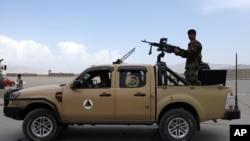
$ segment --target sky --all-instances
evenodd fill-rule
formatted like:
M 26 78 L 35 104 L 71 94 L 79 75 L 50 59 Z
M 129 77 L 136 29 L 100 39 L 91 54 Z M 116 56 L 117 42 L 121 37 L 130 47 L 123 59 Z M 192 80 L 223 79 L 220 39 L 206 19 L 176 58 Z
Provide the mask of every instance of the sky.
M 152 56 L 148 56 L 149 46 L 141 41 L 145 39 L 154 42 L 158 42 L 163 37 L 168 38 L 168 43 L 187 49 L 188 40 L 187 33 L 190 28 L 197 30 L 197 40 L 201 42 L 203 47 L 202 53 L 203 57 L 203 61 L 213 64 L 229 64 L 234 65 L 235 61 L 235 54 L 238 53 L 238 62 L 241 64 L 250 64 L 250 0 L 190 0 L 186 1 L 178 0 L 173 1 L 167 0 L 79 0 L 0 0 L 0 58 L 4 59 L 3 64 L 7 65 L 9 69 L 5 72 L 12 72 L 16 70 L 12 68 L 28 68 L 36 70 L 39 73 L 46 73 L 49 69 L 53 72 L 68 72 L 79 73 L 91 65 L 110 64 L 114 61 L 122 56 L 135 47 L 136 51 L 124 62 L 130 63 L 155 64 L 158 53 L 154 47 Z M 173 54 L 166 54 L 164 60 L 170 65 L 179 64 L 185 62 L 185 59 Z

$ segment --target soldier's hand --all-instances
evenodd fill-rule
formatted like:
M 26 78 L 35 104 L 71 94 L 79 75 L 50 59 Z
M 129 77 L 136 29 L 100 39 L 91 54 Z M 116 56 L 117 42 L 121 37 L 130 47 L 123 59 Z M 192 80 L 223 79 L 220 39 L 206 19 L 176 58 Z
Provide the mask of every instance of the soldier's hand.
M 175 47 L 173 51 L 175 54 L 178 54 L 180 51 L 178 47 Z

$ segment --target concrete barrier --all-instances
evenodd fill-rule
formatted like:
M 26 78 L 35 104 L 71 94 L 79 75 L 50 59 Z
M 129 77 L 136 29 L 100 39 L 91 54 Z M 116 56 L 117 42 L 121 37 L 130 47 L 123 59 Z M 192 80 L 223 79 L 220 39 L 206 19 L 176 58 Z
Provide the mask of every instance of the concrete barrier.
M 238 73 L 238 79 L 241 80 L 250 80 L 250 69 L 238 69 L 237 75 Z M 228 70 L 227 73 L 227 79 L 230 80 L 235 80 L 236 74 L 236 70 Z
M 3 98 L 4 97 L 4 93 L 7 91 L 4 89 L 0 89 L 0 98 Z
M 34 73 L 7 73 L 6 72 L 6 76 L 12 77 L 16 77 L 19 75 L 17 74 L 21 74 L 23 78 L 24 77 L 33 77 L 38 75 Z
M 74 73 L 49 73 L 48 76 L 53 77 L 71 77 L 75 75 Z

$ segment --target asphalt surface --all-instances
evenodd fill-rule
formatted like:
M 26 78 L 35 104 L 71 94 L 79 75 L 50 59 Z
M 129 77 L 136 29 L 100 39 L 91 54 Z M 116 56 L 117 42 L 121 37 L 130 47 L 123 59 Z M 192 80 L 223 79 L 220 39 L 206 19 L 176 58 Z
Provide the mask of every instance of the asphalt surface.
M 58 141 L 118 141 L 134 141 L 132 140 L 141 141 L 162 141 L 159 135 L 158 129 L 156 125 L 152 126 L 137 126 L 99 125 L 95 126 L 86 125 L 82 126 L 71 126 L 63 130 L 59 137 L 58 136 Z M 239 103 L 241 114 L 241 119 L 237 120 L 230 121 L 218 120 L 217 124 L 212 121 L 208 121 L 201 124 L 201 131 L 197 133 L 196 137 L 196 141 L 229 141 L 229 128 L 230 124 L 246 124 L 250 125 L 250 81 L 244 80 L 238 81 Z M 22 121 L 18 121 L 4 117 L 3 112 L 0 112 L 0 137 L 0 141 L 27 141 L 22 132 Z M 64 82 L 60 80 L 68 81 L 72 78 L 59 78 L 55 80 L 51 81 L 47 81 L 48 78 L 41 78 L 45 80 L 40 82 L 41 85 L 41 82 L 48 84 L 60 84 L 56 81 Z M 26 87 L 31 87 L 36 85 L 39 83 L 31 80 L 29 77 L 26 82 L 26 83 L 30 81 L 34 83 L 30 84 L 27 84 Z M 234 88 L 235 81 L 228 81 L 226 85 L 231 86 Z M 0 111 L 4 108 L 0 105 Z M 0 97 L 0 103 L 2 103 L 1 99 Z
M 156 125 L 150 126 L 135 126 L 103 125 L 92 126 L 88 125 L 85 125 L 83 126 L 71 126 L 63 130 L 61 134 L 58 138 L 58 141 L 117 141 L 134 141 L 132 140 L 141 141 L 163 141 L 159 135 L 158 129 Z M 229 121 L 222 121 L 220 120 L 216 123 L 211 121 L 207 122 L 201 124 L 201 131 L 197 133 L 196 137 L 196 141 L 229 141 L 229 124 L 244 124 L 249 123 L 249 108 L 248 110 L 248 115 L 245 114 L 246 111 L 243 111 L 243 117 L 241 120 Z M 18 121 L 14 120 L 4 117 L 2 112 L 0 112 L 0 120 L 1 124 L 0 129 L 0 141 L 27 141 L 22 132 L 22 121 Z

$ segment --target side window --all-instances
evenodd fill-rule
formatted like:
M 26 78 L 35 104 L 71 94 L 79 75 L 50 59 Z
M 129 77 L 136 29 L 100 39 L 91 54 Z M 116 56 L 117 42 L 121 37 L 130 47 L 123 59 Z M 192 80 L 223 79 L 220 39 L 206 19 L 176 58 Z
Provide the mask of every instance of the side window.
M 79 84 L 78 88 L 110 88 L 111 86 L 111 71 L 106 70 L 103 70 L 99 71 L 92 71 L 85 74 L 79 79 Z
M 137 88 L 142 87 L 146 85 L 146 71 L 140 70 L 121 70 L 120 73 L 120 87 L 123 88 Z

